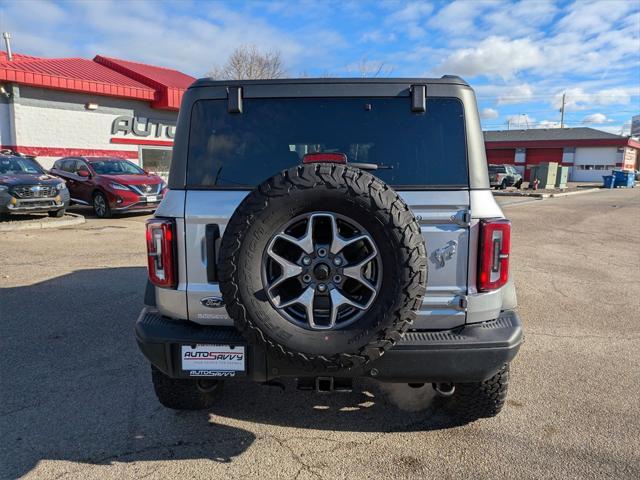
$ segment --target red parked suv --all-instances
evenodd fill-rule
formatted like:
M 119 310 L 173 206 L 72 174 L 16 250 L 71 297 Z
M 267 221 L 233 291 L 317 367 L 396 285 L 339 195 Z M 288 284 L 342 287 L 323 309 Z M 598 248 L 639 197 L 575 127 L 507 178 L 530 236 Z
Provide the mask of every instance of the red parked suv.
M 50 172 L 64 179 L 67 184 L 72 202 L 80 204 L 93 206 L 96 215 L 101 218 L 108 217 L 115 213 L 130 211 L 154 211 L 167 191 L 166 183 L 157 175 L 148 173 L 130 161 L 114 157 L 64 157 L 55 162 Z

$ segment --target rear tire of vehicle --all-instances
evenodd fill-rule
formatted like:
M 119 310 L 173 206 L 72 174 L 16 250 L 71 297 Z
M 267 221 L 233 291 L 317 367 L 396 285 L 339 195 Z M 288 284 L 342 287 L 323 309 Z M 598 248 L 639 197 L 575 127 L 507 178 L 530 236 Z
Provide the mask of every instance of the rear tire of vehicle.
M 505 190 L 507 187 L 507 181 L 505 180 L 503 180 L 499 188 L 501 189 L 499 190 Z
M 377 359 L 398 342 L 414 320 L 426 289 L 427 275 L 426 249 L 419 224 L 410 209 L 395 192 L 381 181 L 367 172 L 346 165 L 308 164 L 282 171 L 263 183 L 244 199 L 231 218 L 225 230 L 220 251 L 220 285 L 228 313 L 251 344 L 266 347 L 282 358 L 309 371 L 330 372 L 345 368 L 362 368 L 370 361 Z M 261 279 L 262 257 L 270 239 L 285 223 L 300 215 L 319 211 L 329 212 L 347 217 L 360 225 L 370 234 L 378 249 L 384 273 L 377 297 L 359 319 L 343 328 L 320 330 L 306 329 L 289 321 L 272 305 L 264 292 L 264 285 Z
M 523 180 L 521 179 L 517 181 L 515 185 L 514 185 L 516 189 L 520 190 L 522 186 L 523 182 Z
M 165 407 L 176 410 L 199 410 L 211 407 L 220 394 L 224 382 L 217 380 L 207 380 L 210 385 L 198 385 L 199 380 L 185 379 L 176 379 L 169 377 L 152 365 L 152 380 L 156 396 L 161 404 Z
M 448 412 L 456 419 L 464 423 L 468 423 L 483 418 L 495 417 L 503 408 L 507 395 L 509 380 L 509 364 L 502 366 L 500 371 L 490 378 L 482 382 L 466 383 L 461 383 L 455 384 L 455 391 L 451 397 L 445 400 L 445 405 Z
M 112 212 L 107 199 L 103 193 L 98 192 L 93 195 L 93 207 L 95 215 L 100 218 L 108 218 L 112 216 Z
M 49 217 L 62 218 L 65 214 L 66 209 L 63 209 L 65 208 L 54 211 L 49 211 L 48 214 Z

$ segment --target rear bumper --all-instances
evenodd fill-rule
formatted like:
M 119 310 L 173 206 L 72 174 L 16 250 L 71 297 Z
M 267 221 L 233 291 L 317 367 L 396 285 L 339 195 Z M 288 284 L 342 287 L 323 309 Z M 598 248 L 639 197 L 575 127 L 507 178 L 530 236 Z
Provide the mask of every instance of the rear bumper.
M 369 377 L 388 382 L 471 382 L 484 380 L 492 376 L 505 364 L 510 362 L 516 355 L 523 340 L 522 324 L 516 311 L 504 311 L 497 319 L 487 322 L 472 324 L 454 330 L 410 332 L 394 347 L 377 360 L 357 369 L 343 370 L 329 374 L 338 377 Z M 280 377 L 307 377 L 328 374 L 324 372 L 314 372 L 273 355 L 267 354 L 263 348 L 248 345 L 240 333 L 232 327 L 201 326 L 192 322 L 175 320 L 164 317 L 151 308 L 145 306 L 135 323 L 135 333 L 140 349 L 150 362 L 166 374 L 175 378 L 190 376 L 180 368 L 180 353 L 182 345 L 206 344 L 244 346 L 246 353 L 246 373 L 239 377 L 259 381 L 265 381 Z

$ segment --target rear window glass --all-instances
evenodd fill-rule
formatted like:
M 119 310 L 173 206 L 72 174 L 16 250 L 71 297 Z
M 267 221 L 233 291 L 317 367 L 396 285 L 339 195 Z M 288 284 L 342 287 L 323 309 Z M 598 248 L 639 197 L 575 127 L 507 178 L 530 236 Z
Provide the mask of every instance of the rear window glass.
M 193 188 L 232 188 L 253 187 L 281 170 L 300 164 L 305 153 L 322 152 L 338 152 L 346 154 L 350 163 L 373 163 L 383 167 L 371 172 L 390 185 L 400 187 L 460 187 L 469 185 L 462 105 L 459 100 L 446 98 L 428 99 L 426 113 L 411 113 L 409 98 L 310 98 L 244 99 L 242 115 L 227 113 L 227 100 L 202 100 L 195 103 L 192 110 L 187 177 L 187 184 Z

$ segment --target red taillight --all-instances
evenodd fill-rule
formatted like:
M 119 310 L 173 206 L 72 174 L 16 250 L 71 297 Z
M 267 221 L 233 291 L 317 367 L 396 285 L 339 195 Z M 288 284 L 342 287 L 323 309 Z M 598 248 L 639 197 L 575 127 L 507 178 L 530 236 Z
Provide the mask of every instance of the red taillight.
M 480 233 L 477 287 L 479 291 L 495 290 L 505 285 L 508 282 L 509 274 L 510 237 L 511 225 L 510 221 L 503 219 L 489 219 L 480 221 Z
M 309 153 L 304 155 L 302 162 L 305 164 L 312 163 L 334 163 L 347 164 L 347 156 L 343 153 Z
M 146 234 L 149 278 L 152 283 L 158 287 L 171 288 L 175 288 L 177 284 L 177 273 L 175 265 L 175 244 L 174 221 L 166 219 L 149 219 L 146 224 Z

